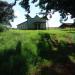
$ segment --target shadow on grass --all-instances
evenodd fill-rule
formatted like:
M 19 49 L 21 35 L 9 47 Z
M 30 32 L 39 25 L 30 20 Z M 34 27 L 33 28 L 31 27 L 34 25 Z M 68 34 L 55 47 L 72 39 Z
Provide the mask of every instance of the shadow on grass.
M 72 43 L 62 41 L 60 42 L 57 40 L 56 35 L 52 34 L 51 35 L 47 33 L 44 33 L 39 35 L 41 36 L 37 45 L 37 57 L 27 48 L 25 48 L 25 57 L 23 56 L 21 52 L 22 48 L 21 43 L 22 42 L 18 41 L 15 49 L 4 50 L 4 52 L 1 52 L 0 55 L 0 75 L 27 75 L 28 73 L 28 67 L 29 69 L 28 65 L 29 67 L 28 63 L 32 64 L 36 64 L 33 66 L 39 66 L 40 63 L 39 64 L 40 60 L 41 60 L 45 59 L 49 61 L 52 61 L 53 62 L 52 65 L 40 65 L 41 66 L 37 68 L 39 68 L 39 71 L 32 72 L 34 73 L 31 75 L 67 75 L 65 74 L 70 75 L 75 75 L 75 63 L 73 63 L 69 57 L 71 55 L 75 54 L 75 43 L 70 42 Z
M 41 66 L 39 73 L 39 75 L 67 75 L 65 74 L 71 75 L 75 75 L 75 63 L 73 63 L 69 57 L 70 55 L 75 54 L 75 43 L 71 43 L 65 42 L 64 41 L 58 42 L 58 40 L 54 37 L 54 38 L 50 36 L 54 36 L 52 35 L 46 33 L 44 34 L 40 34 L 41 37 L 38 44 L 37 43 L 38 51 L 38 56 L 42 58 L 41 59 L 51 60 L 53 63 L 54 64 L 49 67 L 50 66 Z
M 0 75 L 26 75 L 27 69 L 27 63 L 25 59 L 21 54 L 21 43 L 19 40 L 18 42 L 15 49 L 13 50 L 14 49 L 5 50 L 5 51 L 0 53 Z
M 48 67 L 44 67 L 42 68 L 41 69 L 41 70 L 38 75 L 58 75 L 58 73 L 57 72 L 53 70 Z

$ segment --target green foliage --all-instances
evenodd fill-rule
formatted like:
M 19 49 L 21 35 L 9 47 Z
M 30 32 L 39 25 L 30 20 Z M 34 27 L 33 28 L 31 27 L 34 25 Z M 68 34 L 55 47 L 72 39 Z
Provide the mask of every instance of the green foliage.
M 9 29 L 5 26 L 0 24 L 0 32 L 2 32 L 7 30 Z
M 38 6 L 42 9 L 40 10 L 46 10 L 46 13 L 45 14 L 51 10 L 52 9 L 55 11 L 59 11 L 61 14 L 62 18 L 65 18 L 67 14 L 68 13 L 72 14 L 72 17 L 75 17 L 75 13 L 74 15 L 75 11 L 75 4 L 74 6 L 75 1 L 74 0 L 32 0 L 32 3 L 36 3 L 38 1 L 38 4 L 35 5 Z M 29 8 L 30 9 L 29 1 L 31 0 L 22 0 L 20 4 L 22 7 L 26 9 L 26 11 L 29 11 L 30 12 Z M 66 17 L 65 21 L 67 19 Z
M 0 25 L 0 32 L 3 32 L 4 31 L 4 27 Z
M 16 2 L 9 4 L 8 2 L 4 1 L 0 1 L 0 23 L 5 23 L 10 25 L 9 19 L 10 20 L 12 20 L 12 22 L 15 17 L 14 14 L 14 10 L 12 8 L 16 3 L 17 0 L 14 1 Z
M 26 12 L 27 10 L 29 14 L 30 10 L 29 0 L 22 0 L 20 3 L 20 4 L 24 9 L 25 7 Z

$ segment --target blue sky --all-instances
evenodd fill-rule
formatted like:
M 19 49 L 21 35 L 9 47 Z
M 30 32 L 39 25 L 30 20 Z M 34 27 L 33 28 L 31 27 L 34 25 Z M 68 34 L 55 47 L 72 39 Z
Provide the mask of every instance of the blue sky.
M 27 20 L 25 18 L 26 11 L 19 5 L 19 1 L 21 0 L 19 0 L 16 5 L 16 6 L 13 7 L 14 11 L 14 15 L 18 17 L 14 19 L 14 22 L 11 22 L 13 28 L 14 28 L 18 27 L 15 25 L 17 25 Z M 54 28 L 54 26 L 58 26 L 62 23 L 59 22 L 60 18 L 60 16 L 58 12 L 57 12 L 51 17 L 53 18 L 50 18 L 47 22 L 49 25 L 50 23 L 52 27 L 53 26 Z M 35 6 L 38 2 L 35 4 L 31 4 L 31 1 L 31 0 L 30 1 L 30 5 L 31 5 L 30 8 L 30 16 L 33 17 L 37 14 L 35 13 L 39 13 L 40 12 L 40 8 L 39 7 L 35 7 Z M 6 1 L 10 3 L 14 2 L 14 0 L 4 0 L 2 1 Z M 69 20 L 66 22 L 73 22 L 73 21 L 70 17 L 69 15 Z

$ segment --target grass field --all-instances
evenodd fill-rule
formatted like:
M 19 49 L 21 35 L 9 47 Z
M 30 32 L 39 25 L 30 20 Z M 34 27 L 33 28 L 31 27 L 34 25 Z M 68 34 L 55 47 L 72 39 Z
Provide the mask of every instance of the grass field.
M 32 49 L 36 50 L 36 47 L 35 46 L 38 41 L 40 38 L 40 34 L 47 33 L 48 33 L 59 40 L 60 42 L 60 40 L 67 41 L 69 40 L 67 39 L 71 39 L 68 41 L 72 40 L 74 43 L 75 41 L 75 31 L 64 30 L 60 29 L 53 29 L 49 30 L 10 30 L 6 32 L 1 32 L 0 35 L 0 51 L 6 49 L 12 49 L 10 48 L 14 49 L 18 41 L 21 41 L 22 45 L 22 48 L 24 48 L 24 46 L 30 46 L 27 48 L 31 47 L 33 47 L 29 49 Z
M 16 64 L 16 61 L 21 61 L 22 59 L 21 57 L 20 59 L 20 55 L 24 58 L 25 59 L 26 59 L 29 69 L 28 70 L 28 74 L 31 75 L 37 75 L 33 73 L 35 72 L 39 72 L 37 71 L 41 69 L 41 68 L 47 66 L 45 67 L 49 67 L 51 64 L 58 63 L 59 63 L 59 61 L 63 63 L 66 62 L 67 59 L 67 62 L 69 57 L 71 61 L 74 62 L 75 62 L 74 58 L 75 56 L 75 51 L 74 53 L 75 45 L 75 32 L 74 30 L 66 29 L 58 29 L 42 30 L 11 30 L 13 29 L 9 30 L 5 32 L 0 32 L 0 53 L 1 53 L 5 52 L 4 53 L 4 57 L 6 55 L 7 58 L 4 58 L 5 59 L 9 58 L 9 57 L 11 58 L 11 56 L 13 57 L 12 60 L 15 61 Z M 14 58 L 14 55 L 12 55 L 12 51 L 13 52 L 16 50 L 18 53 Z M 23 74 L 19 73 L 18 75 L 25 75 Z M 1 55 L 3 59 L 3 57 L 3 55 L 1 54 L 0 55 L 0 57 Z M 11 61 L 11 60 L 12 59 L 9 60 L 12 65 Z M 46 75 L 46 74 L 40 74 L 42 75 Z M 24 73 L 25 68 L 23 71 Z M 4 61 L 2 59 L 0 60 Z M 4 65 L 6 64 L 4 63 L 3 63 Z M 5 65 L 4 68 L 6 68 Z M 50 75 L 48 73 L 47 75 Z M 19 60 L 16 59 L 18 58 Z M 19 56 L 19 54 L 20 52 L 20 54 Z M 5 62 L 7 62 L 6 60 Z

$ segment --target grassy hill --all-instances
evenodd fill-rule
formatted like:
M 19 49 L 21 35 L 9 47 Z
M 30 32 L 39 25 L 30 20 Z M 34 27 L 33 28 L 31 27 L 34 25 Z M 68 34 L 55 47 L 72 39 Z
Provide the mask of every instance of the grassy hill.
M 51 73 L 53 73 L 52 70 L 55 72 L 55 74 L 51 74 L 53 75 L 57 75 L 56 73 L 59 73 L 57 74 L 61 75 L 61 74 L 63 72 L 59 72 L 58 72 L 60 68 L 61 70 L 62 71 L 60 63 L 63 66 L 67 64 L 70 64 L 70 66 L 75 66 L 75 50 L 74 52 L 75 46 L 75 32 L 74 30 L 66 29 L 52 29 L 48 30 L 11 30 L 4 32 L 0 32 L 0 61 L 2 62 L 1 65 L 4 64 L 4 68 L 6 69 L 1 70 L 1 67 L 0 69 L 0 73 L 1 71 L 6 71 L 5 73 L 9 74 L 10 75 L 11 73 L 11 72 L 9 73 L 9 70 L 13 70 L 13 74 L 11 75 L 17 75 L 15 74 L 21 75 L 25 75 L 25 73 L 29 75 L 49 75 Z M 9 68 L 8 73 L 7 73 L 6 68 L 9 64 L 11 66 L 7 68 Z M 17 66 L 16 66 L 12 68 L 15 64 L 19 66 L 19 68 L 17 71 Z M 47 70 L 47 73 L 46 74 L 46 69 L 50 70 L 49 71 L 49 74 Z M 2 74 L 0 75 L 4 75 L 4 72 L 2 72 Z M 22 67 L 22 72 L 18 71 L 21 70 Z M 56 70 L 55 68 L 57 67 L 58 69 Z M 65 73 L 63 74 L 62 75 L 66 75 Z M 28 68 L 24 68 L 24 66 L 26 67 Z M 44 74 L 42 72 L 43 70 Z M 58 67 L 59 65 L 59 69 Z M 63 69 L 65 69 L 64 67 Z M 40 69 L 40 73 L 39 71 Z

